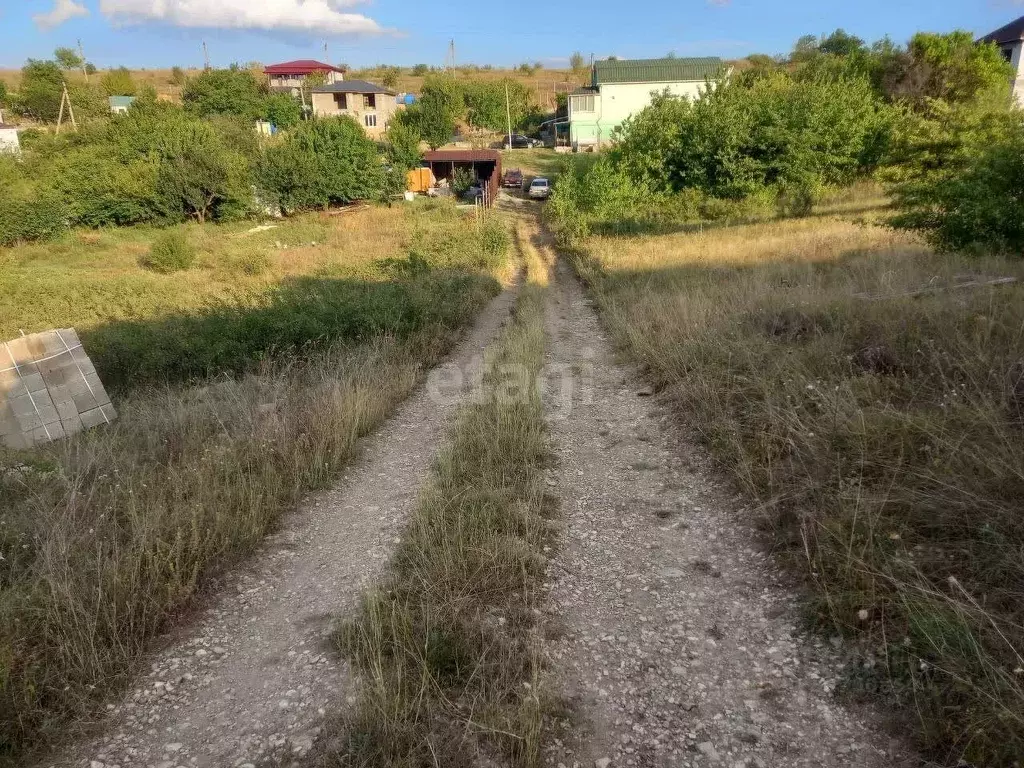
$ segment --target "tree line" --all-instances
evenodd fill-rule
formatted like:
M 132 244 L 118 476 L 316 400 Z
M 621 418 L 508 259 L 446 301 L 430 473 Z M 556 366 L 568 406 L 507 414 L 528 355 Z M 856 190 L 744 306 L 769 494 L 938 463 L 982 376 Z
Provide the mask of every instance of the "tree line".
M 977 45 L 967 31 L 944 34 L 918 33 L 904 46 L 885 38 L 870 45 L 840 29 L 824 37 L 802 36 L 787 57 L 752 56 L 719 82 L 711 82 L 695 101 L 664 94 L 618 129 L 613 148 L 585 171 L 573 168 L 561 181 L 554 200 L 570 233 L 586 232 L 593 226 L 646 226 L 659 217 L 713 218 L 744 215 L 774 207 L 782 214 L 806 214 L 826 192 L 866 177 L 885 183 L 898 209 L 891 224 L 920 230 L 940 247 L 976 247 L 1024 253 L 1024 210 L 1017 198 L 1018 180 L 1024 177 L 1024 122 L 1020 110 L 1013 108 L 1010 88 L 1013 72 L 995 45 Z

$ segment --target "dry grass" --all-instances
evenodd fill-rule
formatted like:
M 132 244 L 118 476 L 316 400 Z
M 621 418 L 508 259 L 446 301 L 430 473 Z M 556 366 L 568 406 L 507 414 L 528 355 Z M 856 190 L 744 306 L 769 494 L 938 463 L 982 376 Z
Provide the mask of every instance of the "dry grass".
M 242 376 L 218 378 L 199 387 L 137 388 L 117 402 L 120 417 L 114 424 L 32 452 L 0 452 L 0 765 L 22 765 L 32 750 L 53 740 L 73 717 L 86 712 L 129 679 L 147 642 L 189 604 L 214 573 L 250 551 L 309 490 L 325 485 L 352 455 L 359 437 L 375 427 L 412 388 L 418 377 L 450 347 L 459 330 L 497 289 L 502 257 L 494 251 L 483 255 L 481 236 L 445 207 L 423 211 L 432 219 L 425 238 L 414 239 L 420 258 L 412 274 L 394 279 L 406 289 L 382 294 L 364 286 L 327 308 L 362 315 L 380 311 L 401 318 L 412 302 L 424 309 L 416 324 L 391 323 L 394 332 L 374 331 L 363 337 L 307 345 L 250 362 Z M 353 236 L 347 225 L 309 220 L 295 226 L 328 230 L 337 243 Z M 394 237 L 391 269 L 401 276 L 413 268 Z M 319 309 L 296 301 L 282 317 L 291 325 Z M 365 253 L 385 253 L 355 237 L 353 261 L 370 269 Z M 321 257 L 349 269 L 342 254 L 326 249 Z M 190 337 L 197 355 L 211 338 Z M 242 310 L 236 315 L 243 327 L 254 320 Z M 282 260 L 274 267 L 283 271 L 293 266 Z M 102 313 L 102 305 L 76 309 Z M 171 274 L 169 288 L 183 283 Z
M 341 646 L 360 676 L 361 694 L 356 714 L 329 729 L 316 764 L 331 766 L 476 766 L 496 759 L 506 765 L 539 766 L 542 691 L 537 616 L 546 557 L 542 553 L 552 531 L 547 521 L 552 511 L 543 476 L 547 450 L 542 404 L 532 383 L 544 360 L 543 302 L 548 266 L 521 237 L 530 275 L 519 296 L 514 321 L 491 350 L 481 399 L 464 407 L 393 560 L 389 578 L 365 598 L 360 615 L 340 632 Z
M 578 266 L 593 288 L 611 329 L 677 402 L 680 413 L 763 509 L 765 522 L 815 586 L 815 617 L 827 627 L 857 637 L 861 660 L 850 668 L 849 690 L 884 695 L 915 719 L 923 746 L 939 758 L 1006 766 L 1024 754 L 1024 496 L 1024 284 L 899 297 L 923 285 L 946 286 L 965 274 L 1024 276 L 1021 263 L 936 254 L 907 235 L 834 215 L 656 237 L 590 238 L 579 251 Z M 854 297 L 861 292 L 892 297 L 872 301 Z

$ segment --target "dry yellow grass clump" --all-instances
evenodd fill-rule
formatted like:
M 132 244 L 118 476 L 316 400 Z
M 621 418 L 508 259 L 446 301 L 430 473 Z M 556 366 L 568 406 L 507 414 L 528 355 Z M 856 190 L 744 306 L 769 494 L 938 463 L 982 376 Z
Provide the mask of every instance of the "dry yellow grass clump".
M 736 479 L 760 504 L 766 522 L 814 583 L 818 621 L 858 639 L 862 663 L 851 666 L 848 689 L 884 693 L 918 722 L 923 745 L 941 755 L 962 755 L 976 764 L 1004 765 L 1024 754 L 1024 524 L 1019 500 L 1024 497 L 1024 282 L 996 287 L 956 287 L 974 277 L 1024 276 L 1020 262 L 935 253 L 907 234 L 837 216 L 821 216 L 651 237 L 594 237 L 585 242 L 577 259 L 615 333 L 678 403 L 679 411 Z

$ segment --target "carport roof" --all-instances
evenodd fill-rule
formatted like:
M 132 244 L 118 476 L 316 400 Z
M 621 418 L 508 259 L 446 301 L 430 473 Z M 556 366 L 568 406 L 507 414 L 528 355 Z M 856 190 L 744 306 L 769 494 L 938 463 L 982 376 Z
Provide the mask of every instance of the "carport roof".
M 500 161 L 501 155 L 497 150 L 483 149 L 458 149 L 454 150 L 435 150 L 424 153 L 424 159 L 428 162 L 495 162 Z

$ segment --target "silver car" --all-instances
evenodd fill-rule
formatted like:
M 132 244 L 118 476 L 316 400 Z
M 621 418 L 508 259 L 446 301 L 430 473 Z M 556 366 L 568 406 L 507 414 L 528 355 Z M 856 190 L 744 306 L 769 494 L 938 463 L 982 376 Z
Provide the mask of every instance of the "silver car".
M 550 185 L 547 178 L 540 177 L 534 179 L 531 183 L 528 189 L 528 196 L 533 199 L 547 199 L 550 194 Z

